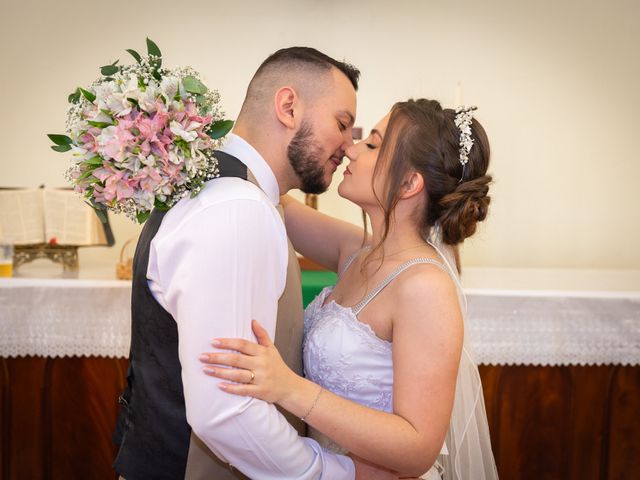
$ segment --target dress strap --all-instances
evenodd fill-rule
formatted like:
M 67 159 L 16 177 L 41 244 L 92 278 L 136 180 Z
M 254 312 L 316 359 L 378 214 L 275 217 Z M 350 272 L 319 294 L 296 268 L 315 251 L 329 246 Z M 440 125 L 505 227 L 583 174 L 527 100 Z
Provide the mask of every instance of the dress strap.
M 364 307 L 372 300 L 387 286 L 399 275 L 407 269 L 416 264 L 432 264 L 447 273 L 445 266 L 439 262 L 430 258 L 418 257 L 407 261 L 401 265 L 384 279 L 379 285 L 372 290 L 357 304 L 351 307 L 353 313 L 357 316 Z
M 347 259 L 345 263 L 340 271 L 338 275 L 338 277 L 342 277 L 347 270 L 362 251 L 368 248 L 369 247 L 363 247 L 353 252 Z

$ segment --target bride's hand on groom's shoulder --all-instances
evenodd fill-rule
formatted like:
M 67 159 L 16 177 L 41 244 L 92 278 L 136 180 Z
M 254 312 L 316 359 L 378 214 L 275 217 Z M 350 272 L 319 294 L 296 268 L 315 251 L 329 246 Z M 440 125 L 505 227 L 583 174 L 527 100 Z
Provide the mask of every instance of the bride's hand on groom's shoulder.
M 252 320 L 252 329 L 259 343 L 237 338 L 220 338 L 212 341 L 212 345 L 219 350 L 226 350 L 230 352 L 205 352 L 199 358 L 204 365 L 203 370 L 207 375 L 221 379 L 226 381 L 219 383 L 219 387 L 224 391 L 238 395 L 255 397 L 271 403 L 278 403 L 287 397 L 296 387 L 296 381 L 299 377 L 286 365 L 265 329 L 256 320 Z

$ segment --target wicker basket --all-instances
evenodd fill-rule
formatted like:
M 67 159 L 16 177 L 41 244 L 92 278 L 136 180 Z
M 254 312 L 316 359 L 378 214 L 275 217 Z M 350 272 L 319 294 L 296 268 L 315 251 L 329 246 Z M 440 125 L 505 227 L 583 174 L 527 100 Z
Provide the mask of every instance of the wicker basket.
M 133 243 L 136 239 L 136 237 L 132 237 L 124 243 L 120 253 L 120 260 L 116 264 L 116 277 L 121 280 L 132 280 L 132 271 L 133 257 L 127 256 L 126 260 L 124 260 L 126 248 Z

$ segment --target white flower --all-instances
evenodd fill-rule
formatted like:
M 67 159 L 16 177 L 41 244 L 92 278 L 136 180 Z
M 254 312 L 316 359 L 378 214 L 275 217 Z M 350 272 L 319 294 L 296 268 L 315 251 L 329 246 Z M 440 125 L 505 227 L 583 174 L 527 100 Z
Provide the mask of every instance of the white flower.
M 132 107 L 131 103 L 128 101 L 126 95 L 121 93 L 115 93 L 106 99 L 107 109 L 113 112 L 117 116 L 124 116 L 131 112 Z
M 167 182 L 169 181 L 165 180 L 156 188 L 156 193 L 163 195 L 170 195 L 172 192 L 172 186 Z
M 139 95 L 142 93 L 138 87 L 138 80 L 136 76 L 133 76 L 126 79 L 121 85 L 121 90 L 125 98 L 130 98 L 138 101 Z
M 143 207 L 139 210 L 150 210 L 154 207 L 155 193 L 139 189 L 136 189 L 133 194 L 133 198 L 135 202 L 138 206 Z
M 175 100 L 170 102 L 167 106 L 168 110 L 178 112 L 184 111 L 184 105 L 181 101 L 177 101 Z
M 81 133 L 85 132 L 90 127 L 86 120 L 82 120 L 77 117 L 73 117 L 75 118 L 71 119 L 68 125 L 68 130 L 71 136 L 74 140 L 78 138 Z
M 177 78 L 173 77 L 164 77 L 160 84 L 160 89 L 164 97 L 165 97 L 166 103 L 172 102 L 178 90 L 179 83 Z
M 181 124 L 173 120 L 170 124 L 170 129 L 172 133 L 188 142 L 194 141 L 197 137 L 197 132 L 189 131 L 192 127 L 191 124 L 187 130 L 183 129 Z M 191 123 L 196 123 L 195 121 Z
M 97 138 L 98 145 L 103 147 L 109 143 L 109 142 L 115 138 L 115 134 L 117 130 L 115 126 L 109 126 L 101 130 L 100 134 Z
M 132 155 L 125 159 L 121 164 L 122 167 L 127 169 L 134 173 L 138 171 L 140 169 L 141 163 L 141 159 L 140 157 L 136 155 Z
M 174 149 L 169 151 L 169 161 L 174 164 L 178 165 L 179 164 L 183 161 L 181 157 L 176 153 L 177 149 Z
M 143 94 L 142 92 L 138 98 L 139 105 L 141 110 L 151 113 L 155 112 L 157 109 L 156 99 L 158 95 L 158 89 L 150 84 L 147 88 Z
M 71 146 L 70 144 L 72 155 L 76 157 L 82 157 L 77 161 L 83 161 L 85 160 L 87 156 L 88 150 L 77 146 L 72 144 Z
M 205 165 L 206 167 L 207 160 L 206 156 L 199 151 L 192 148 L 192 158 L 185 158 L 185 164 L 186 170 L 190 173 L 195 173 L 199 170 L 204 169 Z
M 151 154 L 146 157 L 142 155 L 140 155 L 140 160 L 144 165 L 152 167 L 156 165 L 156 160 L 155 155 Z
M 93 87 L 96 97 L 96 101 L 100 109 L 108 109 L 107 102 L 108 98 L 116 91 L 116 86 L 115 82 L 111 81 L 96 85 Z
M 96 115 L 92 118 L 87 118 L 90 120 L 96 122 L 108 123 L 112 123 L 112 118 L 101 111 L 98 111 Z

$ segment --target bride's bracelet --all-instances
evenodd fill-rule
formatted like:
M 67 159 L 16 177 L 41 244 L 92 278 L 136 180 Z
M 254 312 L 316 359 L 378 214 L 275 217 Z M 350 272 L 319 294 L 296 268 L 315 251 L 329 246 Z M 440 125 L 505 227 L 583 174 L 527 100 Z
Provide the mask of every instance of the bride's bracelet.
M 308 417 L 316 406 L 321 395 L 324 389 L 321 385 L 320 388 L 311 406 L 304 416 L 303 415 L 300 419 L 305 422 Z

